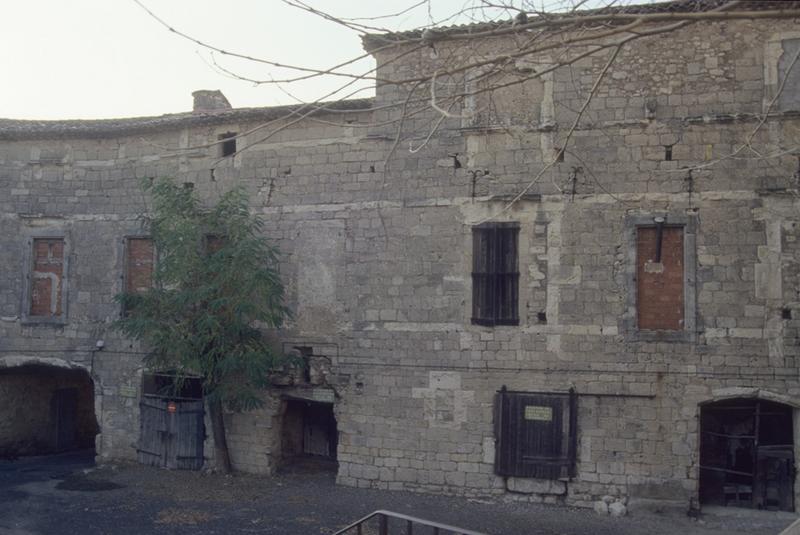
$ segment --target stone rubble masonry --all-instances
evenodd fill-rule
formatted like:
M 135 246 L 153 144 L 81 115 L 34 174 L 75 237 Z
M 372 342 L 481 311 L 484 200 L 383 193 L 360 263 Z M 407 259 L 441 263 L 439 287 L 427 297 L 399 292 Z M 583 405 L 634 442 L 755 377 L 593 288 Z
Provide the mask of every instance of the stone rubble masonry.
M 286 393 L 308 397 L 332 387 L 338 428 L 338 483 L 351 486 L 469 495 L 505 495 L 510 499 L 591 506 L 603 496 L 688 500 L 697 496 L 699 464 L 698 404 L 732 395 L 762 396 L 800 407 L 798 364 L 800 252 L 797 159 L 784 150 L 800 137 L 800 118 L 789 109 L 776 109 L 751 142 L 770 158 L 727 159 L 708 167 L 708 161 L 731 153 L 754 128 L 777 76 L 781 35 L 794 35 L 793 21 L 697 23 L 667 35 L 643 39 L 622 52 L 609 78 L 601 84 L 564 158 L 528 190 L 529 194 L 504 213 L 505 199 L 523 189 L 552 156 L 606 57 L 589 58 L 556 70 L 541 82 L 502 92 L 500 105 L 480 120 L 520 124 L 513 128 L 480 128 L 449 118 L 419 152 L 398 150 L 385 162 L 394 140 L 387 109 L 353 109 L 288 126 L 261 143 L 257 133 L 237 138 L 238 147 L 253 146 L 209 170 L 218 157 L 217 147 L 200 148 L 227 132 L 249 132 L 259 121 L 230 111 L 138 131 L 76 137 L 43 127 L 23 135 L 26 125 L 0 126 L 0 312 L 0 352 L 59 357 L 93 369 L 101 458 L 135 458 L 144 349 L 109 328 L 121 312 L 112 297 L 124 288 L 125 237 L 143 235 L 139 217 L 148 207 L 140 181 L 165 175 L 189 184 L 209 202 L 234 185 L 244 186 L 265 226 L 265 237 L 283 251 L 282 273 L 294 319 L 273 337 L 278 348 L 308 347 L 326 365 L 313 375 L 323 386 L 297 384 L 272 389 L 259 412 L 227 415 L 234 466 L 244 471 L 270 473 L 282 463 L 280 436 Z M 493 394 L 503 386 L 523 391 L 579 392 L 577 476 L 566 482 L 506 480 L 494 474 Z M 696 225 L 691 257 L 694 330 L 685 337 L 638 336 L 630 304 L 637 259 L 626 221 L 678 214 Z M 519 223 L 519 326 L 486 327 L 471 324 L 471 224 L 492 216 Z M 69 240 L 64 323 L 31 322 L 23 309 L 29 285 L 29 238 L 43 233 Z M 405 78 L 432 62 L 427 52 L 388 61 L 403 51 L 376 52 L 380 75 Z M 402 86 L 380 85 L 374 106 L 403 100 Z M 406 126 L 424 131 L 437 117 L 431 112 L 415 116 Z M 92 352 L 98 339 L 106 341 L 102 351 Z

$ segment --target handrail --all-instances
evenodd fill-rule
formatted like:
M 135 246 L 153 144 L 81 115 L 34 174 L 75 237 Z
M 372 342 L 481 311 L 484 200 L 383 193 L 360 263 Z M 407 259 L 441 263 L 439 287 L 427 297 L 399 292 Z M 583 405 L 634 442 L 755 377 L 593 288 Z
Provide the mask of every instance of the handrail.
M 353 528 L 357 528 L 357 535 L 362 535 L 362 524 L 377 516 L 379 520 L 379 535 L 388 535 L 388 519 L 393 518 L 406 521 L 406 535 L 413 535 L 413 525 L 418 524 L 423 526 L 432 527 L 434 535 L 440 535 L 440 531 L 450 532 L 454 535 L 487 535 L 487 534 L 444 524 L 430 521 L 415 517 L 385 510 L 377 510 L 332 534 L 333 535 L 344 535 Z

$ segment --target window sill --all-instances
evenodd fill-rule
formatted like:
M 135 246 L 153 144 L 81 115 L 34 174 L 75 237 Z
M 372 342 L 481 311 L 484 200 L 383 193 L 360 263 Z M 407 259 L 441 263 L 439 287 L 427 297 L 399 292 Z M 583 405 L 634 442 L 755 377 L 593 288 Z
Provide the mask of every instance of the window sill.
M 638 330 L 630 333 L 625 337 L 629 341 L 647 341 L 660 342 L 683 343 L 693 343 L 696 339 L 695 333 L 687 330 L 676 331 L 660 330 Z
M 27 316 L 20 319 L 20 324 L 26 326 L 50 326 L 61 327 L 65 326 L 69 322 L 64 318 L 48 318 L 31 316 Z
M 505 326 L 519 326 L 519 320 L 491 320 L 483 319 L 471 318 L 471 325 L 477 325 L 486 327 Z

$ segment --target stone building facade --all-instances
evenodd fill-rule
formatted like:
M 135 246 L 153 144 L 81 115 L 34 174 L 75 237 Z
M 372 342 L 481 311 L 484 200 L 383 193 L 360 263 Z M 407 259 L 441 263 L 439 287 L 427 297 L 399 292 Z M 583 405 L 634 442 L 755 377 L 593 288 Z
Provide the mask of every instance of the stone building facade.
M 736 455 L 752 454 L 749 471 L 768 466 L 746 437 L 754 434 L 793 459 L 800 444 L 800 353 L 800 203 L 797 141 L 800 137 L 800 71 L 788 68 L 800 42 L 795 20 L 699 22 L 625 47 L 586 109 L 563 158 L 539 175 L 553 157 L 608 57 L 590 56 L 494 94 L 489 106 L 479 94 L 431 131 L 439 116 L 431 109 L 408 118 L 410 137 L 395 138 L 405 85 L 381 83 L 374 99 L 338 102 L 299 122 L 285 116 L 297 108 L 228 109 L 224 100 L 202 92 L 195 113 L 108 121 L 0 121 L 0 373 L 33 367 L 83 369 L 93 379 L 100 458 L 136 458 L 144 350 L 108 327 L 121 312 L 112 297 L 125 288 L 132 238 L 143 238 L 140 216 L 149 208 L 140 180 L 167 176 L 190 185 L 209 201 L 236 184 L 246 188 L 270 240 L 284 252 L 282 270 L 294 316 L 289 325 L 271 337 L 286 351 L 297 351 L 311 363 L 309 372 L 281 379 L 258 412 L 228 415 L 234 467 L 248 472 L 272 472 L 310 440 L 295 418 L 308 407 L 331 411 L 334 421 L 317 421 L 325 440 L 310 451 L 337 457 L 337 481 L 344 485 L 470 495 L 506 495 L 517 499 L 590 505 L 600 497 L 689 501 L 749 490 L 728 472 L 748 472 Z M 395 46 L 367 38 L 384 79 L 403 79 L 458 52 L 458 44 L 442 43 L 435 54 L 416 43 Z M 773 501 L 800 494 L 762 478 L 749 481 L 750 491 Z M 760 424 L 718 416 L 737 404 L 765 412 Z M 759 156 L 747 150 L 729 158 L 763 120 L 751 141 Z M 741 441 L 703 453 L 716 438 Z M 490 51 L 503 37 L 478 43 Z M 555 64 L 545 56 L 533 69 Z

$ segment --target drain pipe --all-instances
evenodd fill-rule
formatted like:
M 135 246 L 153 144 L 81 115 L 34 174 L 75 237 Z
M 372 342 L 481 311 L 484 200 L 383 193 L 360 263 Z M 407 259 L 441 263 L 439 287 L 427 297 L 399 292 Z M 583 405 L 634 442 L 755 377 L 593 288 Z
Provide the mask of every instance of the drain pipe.
M 91 352 L 90 372 L 90 376 L 94 379 L 94 370 L 95 354 L 100 351 L 104 348 L 104 340 L 101 339 L 96 341 L 95 348 Z
M 661 261 L 662 246 L 663 236 L 663 229 L 665 218 L 663 217 L 655 217 L 654 221 L 656 224 L 656 246 L 655 263 L 660 263 Z

